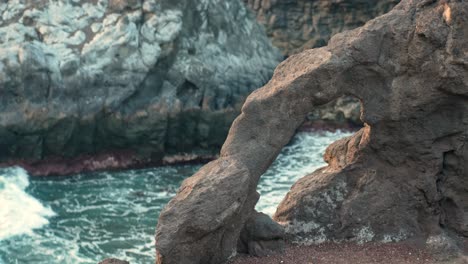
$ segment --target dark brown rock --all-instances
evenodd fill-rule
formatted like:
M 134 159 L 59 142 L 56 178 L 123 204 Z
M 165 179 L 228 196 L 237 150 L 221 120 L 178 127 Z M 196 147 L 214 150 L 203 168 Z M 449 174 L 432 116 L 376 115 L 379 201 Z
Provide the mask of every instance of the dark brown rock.
M 352 58 L 370 63 L 371 67 L 359 65 L 350 68 L 344 77 L 355 82 L 351 92 L 361 98 L 364 106 L 362 117 L 367 126 L 351 137 L 336 142 L 327 149 L 325 159 L 329 165 L 298 181 L 293 187 L 279 207 L 274 218 L 286 226 L 288 231 L 296 240 L 304 242 L 320 242 L 328 240 L 383 241 L 397 241 L 412 237 L 419 237 L 451 231 L 467 236 L 468 227 L 467 208 L 468 201 L 467 168 L 468 153 L 467 140 L 468 109 L 466 69 L 468 45 L 463 47 L 465 55 L 454 57 L 453 48 L 467 41 L 452 38 L 461 34 L 460 24 L 467 26 L 468 5 L 462 2 L 452 1 L 448 3 L 435 1 L 426 3 L 406 1 L 391 13 L 369 23 L 364 28 L 333 39 L 331 44 L 348 45 L 357 51 Z M 367 36 L 368 42 L 346 41 L 355 34 L 362 37 Z M 381 42 L 381 47 L 372 52 L 372 40 Z M 406 18 L 400 17 L 405 11 L 412 15 Z M 408 33 L 408 37 L 397 37 Z
M 369 20 L 385 13 L 392 9 L 400 0 L 375 0 L 371 1 L 363 0 L 331 0 L 327 1 L 311 0 L 243 0 L 247 5 L 255 14 L 259 22 L 265 26 L 268 35 L 272 40 L 273 44 L 279 48 L 286 57 L 300 52 L 307 49 L 325 46 L 330 38 L 334 35 L 343 31 L 353 29 L 362 25 Z
M 435 235 L 449 231 L 467 237 L 468 227 L 468 162 L 468 23 L 468 2 L 457 0 L 423 1 L 405 0 L 389 13 L 367 23 L 364 27 L 336 35 L 326 47 L 305 51 L 289 58 L 278 66 L 271 81 L 248 97 L 240 115 L 233 123 L 219 159 L 208 164 L 192 177 L 184 181 L 177 195 L 161 213 L 156 234 L 156 247 L 160 263 L 221 263 L 235 254 L 237 240 L 258 199 L 256 188 L 259 179 L 310 112 L 317 106 L 325 104 L 344 95 L 353 95 L 362 102 L 361 119 L 366 125 L 355 135 L 332 144 L 325 155 L 329 165 L 302 179 L 294 185 L 279 207 L 275 216 L 293 239 L 302 242 L 317 242 L 329 240 L 380 241 L 391 241 Z
M 106 259 L 98 263 L 99 264 L 129 264 L 131 263 L 127 261 L 123 261 L 118 259 L 113 258 L 110 258 Z
M 248 242 L 248 251 L 247 253 L 252 256 L 263 257 L 278 254 L 283 253 L 285 248 L 285 241 L 281 239 L 277 239 L 279 240 L 253 240 Z
M 390 11 L 400 0 L 334 0 L 328 1 L 306 0 L 243 0 L 249 8 L 257 16 L 257 21 L 264 25 L 268 36 L 274 45 L 279 48 L 286 57 L 300 52 L 307 49 L 325 46 L 332 36 L 343 31 L 353 29 L 378 16 Z M 323 123 L 328 127 L 346 127 L 350 125 L 362 125 L 360 118 L 360 107 L 359 100 L 347 95 L 325 105 L 318 107 L 308 114 L 308 119 L 314 126 Z
M 254 212 L 246 222 L 240 236 L 237 249 L 239 253 L 245 253 L 254 256 L 266 256 L 284 252 L 285 247 L 284 237 L 285 238 L 284 228 L 273 220 L 267 215 L 262 213 Z

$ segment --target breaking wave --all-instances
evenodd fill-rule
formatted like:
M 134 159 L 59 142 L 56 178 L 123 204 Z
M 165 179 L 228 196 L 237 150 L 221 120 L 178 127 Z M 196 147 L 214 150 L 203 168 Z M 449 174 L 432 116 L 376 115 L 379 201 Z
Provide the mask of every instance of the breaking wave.
M 51 209 L 46 207 L 38 200 L 26 193 L 26 189 L 29 185 L 28 175 L 24 169 L 17 167 L 0 169 L 0 240 L 2 240 L 12 236 L 23 234 L 31 234 L 33 229 L 39 228 L 49 223 L 47 218 L 54 215 L 54 213 Z

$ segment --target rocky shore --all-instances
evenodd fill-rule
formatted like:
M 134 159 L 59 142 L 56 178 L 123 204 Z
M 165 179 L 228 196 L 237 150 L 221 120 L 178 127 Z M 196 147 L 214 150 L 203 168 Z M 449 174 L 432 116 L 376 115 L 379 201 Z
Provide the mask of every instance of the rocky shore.
M 0 163 L 0 168 L 19 166 L 26 170 L 29 176 L 61 176 L 82 173 L 100 171 L 109 171 L 146 168 L 151 167 L 173 165 L 198 164 L 204 164 L 217 158 L 217 154 L 208 152 L 195 154 L 191 153 L 187 153 L 170 155 L 166 155 L 161 158 L 156 159 L 146 158 L 131 150 L 127 151 L 117 150 L 119 151 L 80 155 L 72 158 L 52 157 L 35 161 L 25 160 L 11 160 L 7 162 Z
M 384 244 L 376 243 L 357 245 L 359 244 L 347 243 L 338 244 L 330 243 L 326 243 L 317 245 L 309 246 L 288 245 L 284 254 L 278 254 L 262 258 L 246 256 L 238 256 L 229 264 L 268 264 L 272 263 L 285 264 L 308 264 L 312 263 L 327 264 L 348 264 L 352 263 L 367 264 L 385 263 L 386 264 L 435 264 L 437 262 L 430 253 L 426 250 L 409 243 L 394 243 Z
M 222 1 L 216 0 L 177 1 L 169 0 L 97 0 L 15 1 L 0 2 L 0 167 L 21 165 L 33 175 L 64 175 L 86 171 L 127 169 L 178 163 L 209 162 L 191 177 L 184 180 L 176 195 L 160 213 L 156 233 L 156 264 L 279 263 L 393 263 L 468 264 L 468 3 L 463 0 L 383 0 L 379 1 L 343 0 L 331 1 L 243 0 Z M 359 131 L 328 146 L 324 155 L 327 166 L 311 171 L 292 186 L 272 217 L 254 210 L 260 195 L 257 191 L 259 180 L 298 130 L 324 130 L 338 128 Z M 101 263 L 126 263 L 109 258 Z M 256 23 L 254 15 L 267 29 Z
M 256 190 L 259 179 L 312 110 L 346 95 L 351 95 L 359 99 L 362 105 L 361 120 L 366 125 L 352 136 L 339 140 L 328 147 L 324 156 L 328 166 L 319 169 L 296 182 L 278 207 L 273 219 L 285 228 L 284 237 L 278 238 L 266 236 L 254 246 L 263 250 L 281 249 L 282 241 L 287 240 L 302 244 L 312 244 L 328 242 L 379 243 L 399 242 L 411 239 L 417 241 L 438 257 L 445 257 L 449 251 L 447 262 L 466 258 L 466 253 L 457 241 L 468 236 L 468 186 L 465 181 L 468 176 L 468 66 L 467 28 L 468 4 L 464 1 L 428 1 L 404 0 L 388 13 L 370 21 L 360 28 L 335 35 L 326 47 L 308 50 L 290 57 L 278 66 L 270 82 L 250 95 L 242 108 L 242 112 L 233 123 L 218 159 L 209 163 L 183 182 L 177 194 L 162 211 L 158 223 L 156 235 L 157 264 L 222 263 L 232 258 L 239 250 L 239 240 L 256 215 L 254 208 L 259 196 Z
M 97 153 L 87 154 L 81 154 L 73 157 L 53 156 L 38 160 L 22 159 L 10 159 L 0 163 L 0 168 L 19 166 L 25 169 L 30 176 L 61 176 L 98 171 L 111 171 L 131 169 L 137 169 L 161 166 L 174 165 L 197 164 L 205 164 L 220 157 L 215 149 L 203 150 L 172 154 L 164 154 L 160 157 L 146 157 L 141 155 L 136 151 L 131 149 L 123 150 L 117 150 L 111 151 L 105 151 Z M 307 119 L 296 131 L 301 132 L 334 131 L 340 130 L 352 132 L 358 130 L 363 126 L 348 119 L 344 120 L 340 119 Z M 334 113 L 340 113 L 339 110 Z
M 201 152 L 219 149 L 233 120 L 238 114 L 246 96 L 252 91 L 266 83 L 271 76 L 274 68 L 281 60 L 281 56 L 240 0 L 221 2 L 214 0 L 187 1 L 121 0 L 77 1 L 9 1 L 0 3 L 0 163 L 24 160 L 28 163 L 44 160 L 61 158 L 65 161 L 80 160 L 82 156 L 96 155 L 96 160 L 110 152 L 132 152 L 141 160 L 162 161 L 163 156 L 191 152 Z M 93 168 L 82 163 L 72 166 Z
M 213 0 L 183 2 L 145 0 L 125 1 L 110 0 L 88 1 L 62 1 L 55 2 L 10 1 L 0 4 L 0 92 L 2 102 L 0 106 L 0 165 L 25 165 L 31 174 L 66 174 L 81 170 L 128 168 L 164 163 L 164 156 L 183 155 L 204 155 L 218 152 L 247 95 L 267 82 L 282 57 L 272 42 L 284 52 L 284 39 L 278 42 L 277 25 L 290 25 L 299 12 L 305 12 L 298 25 L 291 27 L 280 26 L 282 30 L 305 28 L 318 17 L 308 20 L 306 13 L 320 11 L 320 18 L 302 39 L 318 36 L 326 41 L 332 34 L 359 25 L 390 8 L 395 1 L 381 0 L 369 5 L 354 0 L 339 5 L 345 7 L 344 12 L 337 12 L 335 5 L 307 8 L 305 3 L 245 1 L 247 8 L 238 0 L 224 6 Z M 346 98 L 312 111 L 306 120 L 311 127 L 345 127 L 356 124 L 361 125 L 359 118 L 359 103 L 356 99 Z M 337 25 L 323 22 L 338 14 L 346 18 Z M 256 22 L 252 10 L 256 13 L 258 21 L 266 26 L 270 39 Z M 291 44 L 299 41 L 298 33 L 288 37 Z M 281 19 L 271 24 L 265 24 L 265 17 Z M 121 153 L 130 153 L 125 160 Z M 287 13 L 279 15 L 284 6 Z M 61 163 L 73 168 L 67 170 Z M 96 161 L 90 166 L 92 156 Z

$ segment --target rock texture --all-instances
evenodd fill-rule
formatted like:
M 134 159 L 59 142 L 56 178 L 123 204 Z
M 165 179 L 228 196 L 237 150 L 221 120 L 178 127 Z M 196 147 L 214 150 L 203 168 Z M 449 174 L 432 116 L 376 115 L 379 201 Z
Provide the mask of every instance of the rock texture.
M 279 48 L 286 57 L 307 49 L 325 46 L 332 36 L 343 31 L 355 28 L 374 18 L 387 12 L 401 0 L 376 0 L 372 1 L 362 0 L 334 0 L 328 1 L 306 0 L 243 0 L 246 4 L 255 14 L 259 22 L 265 26 L 268 35 L 275 46 Z M 345 128 L 355 125 L 363 125 L 360 121 L 360 102 L 354 98 L 346 96 L 335 101 L 313 110 L 309 115 L 308 121 L 314 127 L 332 127 Z
M 195 1 L 149 0 L 96 0 L 23 1 L 16 0 L 0 2 L 0 162 L 9 159 L 40 160 L 49 157 L 74 157 L 78 155 L 117 150 L 134 151 L 139 155 L 159 160 L 163 153 L 216 149 L 221 145 L 233 120 L 248 94 L 265 83 L 270 78 L 274 68 L 281 59 L 278 51 L 272 47 L 264 32 L 240 1 L 199 0 Z
M 258 22 L 265 26 L 268 35 L 274 45 L 279 48 L 285 57 L 295 54 L 307 49 L 325 46 L 332 36 L 343 31 L 355 28 L 374 18 L 391 10 L 401 0 L 330 0 L 326 1 L 310 0 L 243 0 L 249 8 L 256 15 Z M 346 96 L 313 110 L 308 116 L 308 127 L 329 128 L 345 128 L 356 125 L 361 126 L 360 118 L 360 106 L 359 101 L 352 97 Z
M 261 257 L 281 253 L 285 250 L 285 240 L 284 242 L 285 235 L 284 228 L 280 225 L 271 219 L 268 215 L 254 211 L 246 222 L 242 231 L 241 230 L 240 238 L 238 243 L 237 252 Z
M 325 158 L 329 165 L 302 179 L 294 185 L 276 212 L 275 217 L 292 237 L 301 242 L 318 242 L 328 240 L 389 241 L 451 233 L 468 237 L 468 40 L 468 2 L 460 0 L 404 0 L 389 13 L 367 23 L 364 27 L 336 35 L 326 47 L 306 51 L 293 56 L 278 66 L 271 81 L 248 97 L 240 115 L 234 122 L 218 159 L 206 165 L 192 177 L 184 181 L 176 197 L 170 201 L 160 215 L 156 236 L 158 263 L 221 263 L 236 254 L 236 244 L 258 198 L 256 187 L 259 179 L 311 110 L 344 95 L 352 95 L 360 99 L 363 107 L 361 117 L 366 126 L 353 136 L 336 142 L 328 148 Z
M 306 121 L 301 128 L 316 127 L 322 124 L 326 127 L 335 128 L 341 128 L 341 129 L 350 127 L 361 128 L 363 124 L 360 118 L 360 109 L 361 105 L 359 99 L 355 97 L 349 96 L 343 96 L 324 105 L 319 106 L 307 115 Z
M 273 44 L 281 50 L 285 56 L 289 56 L 307 49 L 325 46 L 332 36 L 343 31 L 355 28 L 362 25 L 371 19 L 383 14 L 392 9 L 400 0 L 329 0 L 325 1 L 315 0 L 243 0 L 246 4 L 255 14 L 259 22 L 265 26 L 268 35 L 272 40 Z

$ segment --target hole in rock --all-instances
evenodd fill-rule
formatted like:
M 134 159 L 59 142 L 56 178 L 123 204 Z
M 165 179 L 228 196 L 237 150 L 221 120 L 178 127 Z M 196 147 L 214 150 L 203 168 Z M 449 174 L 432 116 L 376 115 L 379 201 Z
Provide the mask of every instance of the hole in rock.
M 256 206 L 256 210 L 272 216 L 276 212 L 276 208 L 288 192 L 293 184 L 301 178 L 313 172 L 317 169 L 327 165 L 323 158 L 324 153 L 327 147 L 332 143 L 340 139 L 351 135 L 360 128 L 360 111 L 361 107 L 360 102 L 356 97 L 348 96 L 344 96 L 322 106 L 318 107 L 308 115 L 303 125 L 283 149 L 277 158 L 262 176 L 256 190 L 260 193 L 260 198 Z

